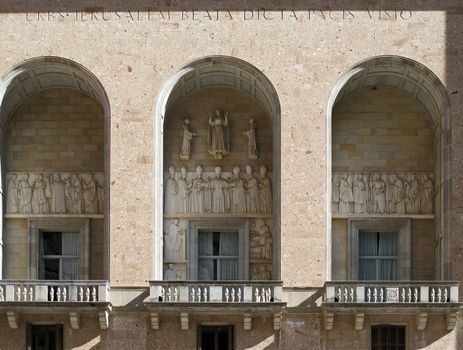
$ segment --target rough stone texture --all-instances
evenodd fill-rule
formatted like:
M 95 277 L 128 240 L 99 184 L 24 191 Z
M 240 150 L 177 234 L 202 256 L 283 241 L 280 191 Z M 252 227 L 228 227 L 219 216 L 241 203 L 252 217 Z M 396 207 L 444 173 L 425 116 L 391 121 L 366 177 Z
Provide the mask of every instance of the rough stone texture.
M 101 108 L 96 101 L 76 91 L 61 89 L 53 89 L 35 94 L 19 107 L 8 126 L 7 133 L 7 171 L 76 171 L 99 172 L 104 171 L 104 158 L 103 115 Z
M 348 280 L 348 267 L 349 263 L 348 256 L 349 258 L 348 249 L 349 240 L 348 237 L 348 221 L 344 219 L 333 219 L 332 224 L 332 280 Z
M 433 226 L 433 220 L 412 220 L 411 231 L 412 236 L 411 239 L 411 280 L 431 280 L 435 279 L 435 268 L 434 249 Z
M 393 89 L 379 87 L 374 89 L 364 89 L 357 93 L 347 96 L 334 107 L 333 114 L 333 171 L 433 171 L 433 143 L 431 121 L 422 105 L 409 95 Z

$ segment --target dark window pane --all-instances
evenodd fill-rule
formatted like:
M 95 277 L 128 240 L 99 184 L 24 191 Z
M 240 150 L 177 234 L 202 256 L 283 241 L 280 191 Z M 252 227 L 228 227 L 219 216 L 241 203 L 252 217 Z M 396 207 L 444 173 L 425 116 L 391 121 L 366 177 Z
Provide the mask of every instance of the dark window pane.
M 215 256 L 219 256 L 220 254 L 220 233 L 218 232 L 214 232 L 213 235 L 213 255 Z
M 61 232 L 44 232 L 42 233 L 43 245 L 43 255 L 62 255 L 62 236 Z
M 378 326 L 372 326 L 371 331 L 371 349 L 376 350 L 405 350 L 405 326 L 397 326 L 382 325 Z
M 199 331 L 198 346 L 203 350 L 227 350 L 233 348 L 233 326 L 200 326 Z
M 28 347 L 32 350 L 58 350 L 62 349 L 62 325 L 28 325 L 28 330 L 29 334 L 28 339 Z
M 60 264 L 59 259 L 44 259 L 44 279 L 49 280 L 59 280 L 60 278 Z

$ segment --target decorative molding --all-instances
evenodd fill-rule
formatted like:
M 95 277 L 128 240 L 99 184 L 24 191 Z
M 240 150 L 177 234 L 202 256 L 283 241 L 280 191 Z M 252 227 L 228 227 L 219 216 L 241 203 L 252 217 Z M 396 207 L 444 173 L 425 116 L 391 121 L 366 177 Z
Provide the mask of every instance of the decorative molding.
M 332 215 L 339 215 L 397 215 L 401 216 L 406 215 L 433 215 L 433 201 L 434 195 L 433 174 L 428 172 L 398 172 L 394 173 L 374 172 L 333 172 L 331 181 Z
M 362 312 L 360 312 L 354 311 L 354 316 L 355 330 L 358 331 L 363 330 L 364 324 L 365 314 Z
M 428 312 L 418 311 L 416 315 L 416 325 L 417 331 L 424 331 L 426 328 L 428 316 Z
M 181 329 L 184 330 L 188 330 L 189 328 L 189 316 L 188 312 L 182 312 L 180 313 L 180 317 Z
M 11 329 L 18 329 L 19 327 L 19 316 L 17 312 L 15 311 L 7 311 L 6 313 L 8 324 Z
M 159 313 L 155 312 L 151 312 L 150 314 L 150 318 L 151 324 L 152 329 L 157 330 L 159 330 L 160 326 L 160 318 Z
M 446 326 L 447 331 L 451 331 L 455 328 L 457 321 L 458 316 L 458 312 L 454 311 L 448 311 L 446 315 Z
M 275 331 L 279 331 L 281 327 L 282 315 L 281 311 L 276 313 L 274 313 L 274 329 Z
M 109 311 L 107 310 L 103 310 L 105 311 L 99 311 L 98 314 L 98 318 L 100 327 L 102 330 L 106 330 L 109 329 Z
M 329 331 L 333 330 L 334 324 L 334 313 L 332 312 L 325 311 L 324 318 L 325 316 L 325 329 Z
M 78 312 L 69 312 L 70 322 L 71 328 L 76 330 L 80 328 L 80 316 Z
M 250 313 L 245 313 L 243 322 L 244 330 L 251 330 L 252 328 L 252 314 Z

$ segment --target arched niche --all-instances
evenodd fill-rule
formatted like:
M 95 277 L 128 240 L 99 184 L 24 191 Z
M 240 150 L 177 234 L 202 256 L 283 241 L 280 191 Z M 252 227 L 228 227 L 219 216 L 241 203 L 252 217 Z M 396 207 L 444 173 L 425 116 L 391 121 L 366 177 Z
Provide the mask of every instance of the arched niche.
M 331 200 L 332 192 L 332 133 L 333 109 L 344 97 L 351 96 L 364 89 L 379 87 L 398 91 L 412 98 L 425 109 L 430 120 L 433 139 L 433 161 L 434 189 L 433 212 L 435 240 L 441 243 L 440 258 L 436 263 L 435 277 L 441 279 L 451 279 L 450 249 L 451 181 L 450 161 L 451 149 L 451 126 L 449 120 L 449 99 L 444 86 L 435 74 L 425 66 L 411 59 L 397 56 L 380 56 L 367 59 L 356 64 L 343 74 L 334 87 L 328 101 L 327 112 L 327 203 L 326 242 L 327 280 L 331 279 L 332 269 L 332 204 Z
M 153 277 L 159 280 L 163 278 L 163 251 L 162 247 L 163 233 L 163 201 L 164 195 L 163 184 L 165 171 L 164 166 L 164 122 L 170 111 L 181 101 L 204 91 L 216 88 L 225 89 L 231 89 L 253 101 L 259 106 L 269 119 L 273 141 L 272 172 L 273 200 L 273 258 L 272 275 L 274 279 L 278 279 L 280 275 L 280 157 L 280 106 L 277 94 L 272 84 L 262 72 L 250 64 L 237 58 L 225 56 L 209 56 L 192 61 L 181 68 L 170 78 L 161 91 L 156 105 L 155 124 L 156 129 L 155 156 L 155 230 L 153 272 Z
M 72 90 L 88 97 L 100 105 L 103 112 L 104 164 L 104 211 L 103 215 L 104 237 L 103 241 L 104 261 L 108 261 L 109 223 L 109 156 L 110 104 L 104 88 L 96 76 L 85 67 L 69 59 L 60 57 L 44 56 L 29 59 L 13 67 L 0 81 L 0 133 L 1 181 L 3 190 L 2 205 L 1 209 L 2 219 L 0 231 L 0 242 L 2 242 L 4 220 L 6 208 L 5 200 L 6 186 L 5 180 L 6 164 L 6 131 L 11 120 L 20 107 L 35 95 L 50 90 Z M 103 275 L 109 279 L 109 268 L 105 262 Z M 0 264 L 2 260 L 3 247 L 0 247 Z M 0 273 L 4 270 L 0 267 Z

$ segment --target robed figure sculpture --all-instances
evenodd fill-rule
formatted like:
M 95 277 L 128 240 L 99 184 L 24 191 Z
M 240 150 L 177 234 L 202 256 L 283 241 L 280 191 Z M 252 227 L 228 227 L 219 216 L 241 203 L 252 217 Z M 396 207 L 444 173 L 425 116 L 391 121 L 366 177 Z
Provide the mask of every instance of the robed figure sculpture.
M 221 110 L 216 110 L 215 115 L 211 113 L 209 115 L 209 121 L 208 144 L 208 152 L 213 155 L 215 159 L 222 159 L 224 155 L 229 154 L 230 150 L 229 143 L 229 134 L 228 117 L 228 113 L 223 114 Z

